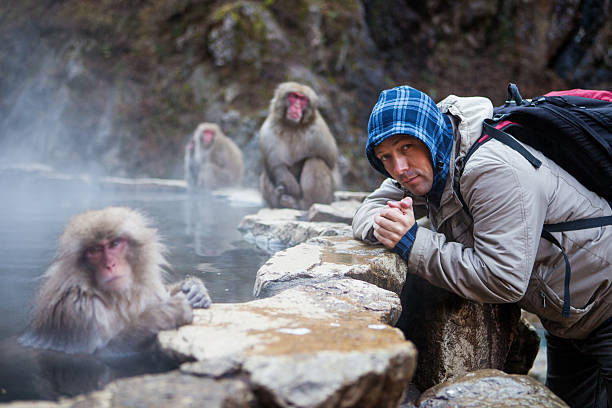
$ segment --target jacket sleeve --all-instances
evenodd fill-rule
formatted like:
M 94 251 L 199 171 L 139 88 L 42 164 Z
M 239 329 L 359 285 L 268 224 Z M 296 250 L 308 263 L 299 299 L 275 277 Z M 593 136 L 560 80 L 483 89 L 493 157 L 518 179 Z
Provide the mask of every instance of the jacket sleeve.
M 373 219 L 386 205 L 388 201 L 400 201 L 407 195 L 404 190 L 397 186 L 396 182 L 391 178 L 387 178 L 379 187 L 367 197 L 355 213 L 352 223 L 353 233 L 355 238 L 372 244 L 379 243 L 373 235 Z M 413 206 L 415 213 L 415 220 L 426 214 L 426 210 L 422 199 L 414 198 Z
M 526 292 L 537 252 L 549 198 L 545 196 L 547 189 L 541 185 L 547 178 L 538 177 L 537 170 L 519 154 L 505 146 L 499 147 L 499 141 L 490 141 L 471 157 L 460 181 L 460 187 L 473 219 L 473 247 L 464 246 L 460 243 L 448 241 L 444 235 L 419 227 L 408 261 L 408 270 L 423 277 L 436 286 L 444 288 L 466 298 L 485 303 L 498 303 L 515 302 L 521 299 Z M 451 228 L 463 228 L 458 225 L 451 225 Z

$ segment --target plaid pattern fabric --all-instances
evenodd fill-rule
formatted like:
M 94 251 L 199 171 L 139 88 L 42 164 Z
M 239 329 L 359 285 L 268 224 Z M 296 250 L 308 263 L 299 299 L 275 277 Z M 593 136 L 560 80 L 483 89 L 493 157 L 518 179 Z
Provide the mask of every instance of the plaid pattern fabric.
M 428 95 L 409 86 L 401 86 L 382 91 L 377 102 L 372 111 L 368 125 L 368 140 L 366 146 L 366 155 L 372 167 L 388 177 L 390 176 L 379 159 L 375 157 L 374 148 L 388 137 L 398 134 L 404 134 L 413 136 L 419 139 L 429 148 L 434 166 L 434 180 L 432 192 L 441 193 L 449 168 L 449 161 L 453 138 L 452 125 L 449 118 L 440 112 L 435 103 Z

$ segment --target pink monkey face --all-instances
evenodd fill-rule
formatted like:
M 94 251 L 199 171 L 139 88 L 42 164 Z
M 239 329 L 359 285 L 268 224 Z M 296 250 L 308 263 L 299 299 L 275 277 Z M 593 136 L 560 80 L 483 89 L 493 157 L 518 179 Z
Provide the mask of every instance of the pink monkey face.
M 202 130 L 201 135 L 200 134 L 202 146 L 207 147 L 209 147 L 212 143 L 214 141 L 215 133 L 213 130 L 207 129 L 203 131 Z
M 98 287 L 107 290 L 116 291 L 120 291 L 131 285 L 131 269 L 127 257 L 129 246 L 127 239 L 123 237 L 118 237 L 111 240 L 103 240 L 85 249 L 84 253 L 86 261 L 94 273 L 96 282 Z
M 288 108 L 286 114 L 287 119 L 296 123 L 300 122 L 303 114 L 303 110 L 308 104 L 308 98 L 304 94 L 296 92 L 292 92 L 287 95 Z

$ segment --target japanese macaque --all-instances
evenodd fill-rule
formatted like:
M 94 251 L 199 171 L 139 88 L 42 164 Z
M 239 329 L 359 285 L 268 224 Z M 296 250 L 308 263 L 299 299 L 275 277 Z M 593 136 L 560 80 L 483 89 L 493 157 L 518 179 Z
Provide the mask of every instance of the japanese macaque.
M 177 327 L 192 322 L 192 308 L 207 308 L 211 302 L 206 287 L 199 279 L 189 278 L 168 288 L 163 281 L 163 268 L 168 265 L 164 256 L 165 248 L 148 219 L 137 211 L 123 207 L 109 207 L 102 210 L 84 212 L 72 218 L 60 238 L 58 252 L 54 261 L 44 275 L 44 280 L 34 302 L 32 320 L 28 329 L 19 339 L 23 345 L 72 353 L 140 351 L 153 348 L 157 332 Z
M 267 204 L 273 208 L 282 207 L 300 209 L 308 209 L 312 203 L 331 203 L 337 181 L 336 163 L 338 154 L 336 142 L 318 110 L 318 97 L 310 87 L 294 82 L 285 82 L 278 85 L 270 105 L 270 111 L 259 132 L 259 141 L 264 167 L 260 180 L 260 190 Z
M 200 123 L 196 129 L 185 149 L 185 176 L 189 187 L 193 189 L 200 189 L 205 190 L 241 184 L 244 170 L 242 152 L 236 144 L 222 132 L 218 125 L 213 123 Z

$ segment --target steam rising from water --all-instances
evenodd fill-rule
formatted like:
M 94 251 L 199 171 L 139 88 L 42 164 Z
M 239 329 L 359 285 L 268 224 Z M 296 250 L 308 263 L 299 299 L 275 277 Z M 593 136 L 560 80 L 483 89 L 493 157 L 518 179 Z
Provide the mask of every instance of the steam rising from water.
M 80 57 L 84 43 L 68 43 L 64 48 L 56 52 L 41 45 L 33 51 L 36 55 L 37 66 L 24 67 L 17 83 L 11 84 L 3 93 L 5 111 L 0 116 L 0 166 L 5 167 L 10 164 L 39 163 L 50 165 L 61 171 L 102 173 L 101 163 L 114 161 L 120 148 L 117 143 L 110 143 L 117 96 L 116 90 L 111 88 L 101 90 L 96 81 L 81 63 Z

